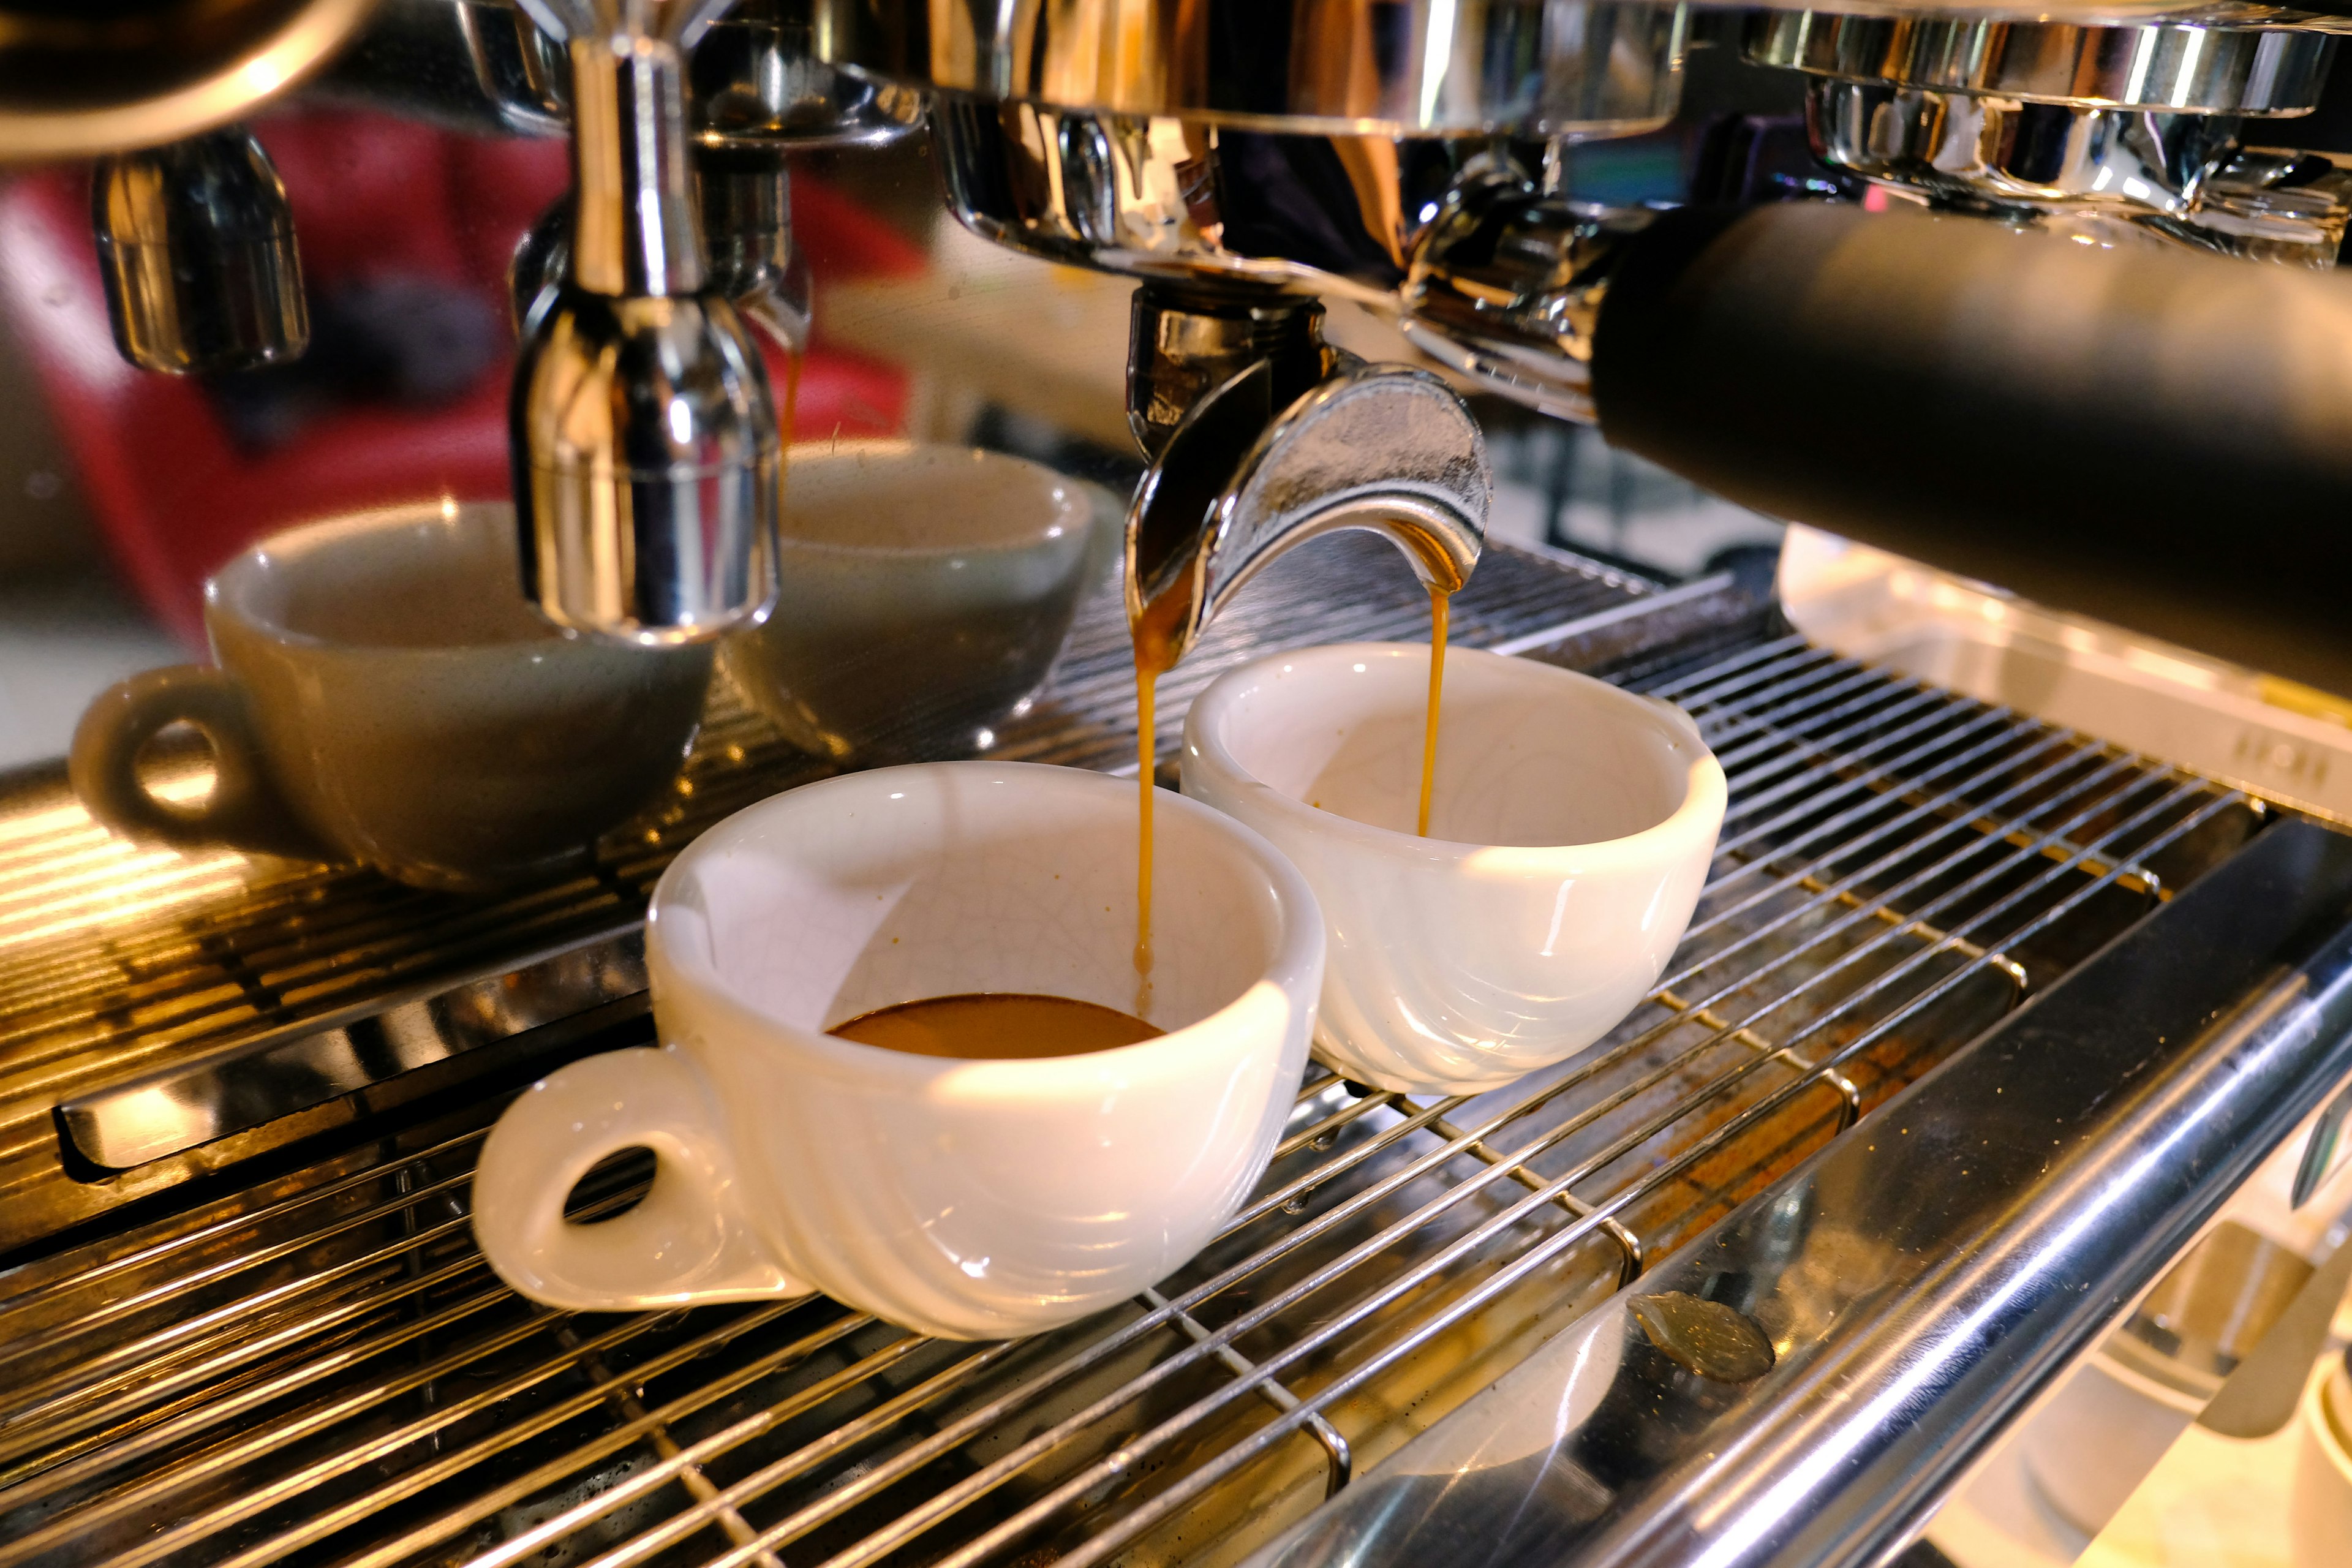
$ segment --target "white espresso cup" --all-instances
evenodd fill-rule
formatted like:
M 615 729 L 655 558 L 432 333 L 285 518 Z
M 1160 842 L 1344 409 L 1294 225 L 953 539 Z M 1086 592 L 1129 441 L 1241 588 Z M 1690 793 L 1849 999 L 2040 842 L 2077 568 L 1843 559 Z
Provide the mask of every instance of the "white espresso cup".
M 1153 974 L 1144 1017 L 1169 1032 L 1127 1047 L 1046 1058 L 961 1060 L 910 1055 L 826 1034 L 867 1011 L 926 997 L 984 992 L 1053 994 L 1135 1012 L 1135 786 L 1076 769 L 976 762 L 921 764 L 848 774 L 782 794 L 727 818 L 682 853 L 656 888 L 646 938 L 659 1047 L 623 1050 L 573 1062 L 519 1096 L 488 1139 L 474 1185 L 474 1229 L 489 1261 L 516 1289 L 552 1306 L 628 1310 L 821 1292 L 895 1322 L 944 1338 L 1003 1338 L 1050 1329 L 1130 1297 L 1186 1262 L 1237 1209 L 1265 1168 L 1303 1071 L 1323 966 L 1323 921 L 1299 874 L 1256 835 L 1205 807 L 1171 798 L 1159 811 Z M 642 1145 L 657 1157 L 653 1186 L 636 1207 L 592 1226 L 564 1218 L 566 1194 L 598 1160 Z
M 1192 702 L 1184 731 L 1182 790 L 1258 830 L 1301 869 L 1327 918 L 1330 949 L 1316 1051 L 1347 1077 L 1386 1089 L 1453 1094 L 1492 1089 L 1573 1055 L 1622 1021 L 1659 978 L 1690 920 L 1727 807 L 1726 779 L 1690 718 L 1676 708 L 1552 666 L 1464 648 L 1447 654 L 1430 837 L 1416 837 L 1430 654 L 1424 646 L 1361 643 L 1270 655 L 1224 674 Z

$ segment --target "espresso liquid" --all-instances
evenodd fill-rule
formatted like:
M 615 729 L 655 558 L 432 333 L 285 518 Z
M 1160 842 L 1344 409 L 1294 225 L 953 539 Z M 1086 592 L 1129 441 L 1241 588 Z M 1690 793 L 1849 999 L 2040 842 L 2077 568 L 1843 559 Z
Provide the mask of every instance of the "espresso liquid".
M 882 1007 L 836 1026 L 830 1034 L 859 1043 L 920 1056 L 962 1059 L 1028 1059 L 1079 1055 L 1133 1044 L 1160 1036 L 1165 1031 L 1141 1019 L 1101 1005 L 1045 994 L 982 993 L 951 994 Z
M 1139 864 L 1137 935 L 1132 961 L 1139 979 L 1135 1011 L 1141 1015 L 1150 1010 L 1152 963 L 1151 916 L 1154 858 L 1153 816 L 1156 762 L 1156 681 L 1176 662 L 1175 634 L 1190 616 L 1190 587 L 1187 583 L 1152 601 L 1130 622 L 1137 677 L 1139 731 Z
M 1429 590 L 1432 616 L 1432 632 L 1423 765 L 1417 815 L 1417 837 L 1428 837 L 1438 742 L 1444 668 L 1450 619 L 1450 591 L 1433 584 Z

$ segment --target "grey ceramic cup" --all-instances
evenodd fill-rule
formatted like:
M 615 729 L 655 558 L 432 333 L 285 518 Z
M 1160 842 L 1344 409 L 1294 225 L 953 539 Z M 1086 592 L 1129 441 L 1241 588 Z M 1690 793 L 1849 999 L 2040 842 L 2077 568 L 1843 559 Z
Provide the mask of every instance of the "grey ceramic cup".
M 73 786 L 94 817 L 132 836 L 187 847 L 228 847 L 310 858 L 360 861 L 416 886 L 471 888 L 510 880 L 561 864 L 647 803 L 675 778 L 698 725 L 713 657 L 709 646 L 656 649 L 603 642 L 557 631 L 520 597 L 512 507 L 446 503 L 394 509 L 313 523 L 270 537 L 229 562 L 206 584 L 205 621 L 217 668 L 184 666 L 145 672 L 102 693 L 82 716 L 68 761 Z M 207 800 L 187 806 L 157 796 L 140 775 L 140 752 L 163 730 L 182 722 L 199 732 L 212 750 L 215 782 Z
M 985 751 L 999 727 L 1043 685 L 1067 636 L 1080 595 L 1097 575 L 1103 554 L 1093 498 L 1080 484 L 1027 459 L 977 449 L 880 441 L 795 447 L 789 459 L 779 561 L 781 595 L 765 622 L 724 639 L 723 664 L 739 689 L 798 746 L 833 760 L 877 763 Z

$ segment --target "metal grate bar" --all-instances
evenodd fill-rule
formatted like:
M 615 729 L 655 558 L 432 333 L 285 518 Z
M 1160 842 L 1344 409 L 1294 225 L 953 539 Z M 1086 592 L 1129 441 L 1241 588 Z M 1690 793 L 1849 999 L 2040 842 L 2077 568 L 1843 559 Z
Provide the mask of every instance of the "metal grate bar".
M 401 888 L 362 870 L 151 850 L 104 833 L 76 805 L 60 772 L 0 791 L 0 1248 L 15 1250 L 204 1169 L 147 1168 L 134 1183 L 76 1182 L 58 1168 L 49 1108 L 205 1052 L 235 1049 L 264 1035 L 463 974 L 494 973 L 521 954 L 565 949 L 634 921 L 666 862 L 703 827 L 757 798 L 833 772 L 833 763 L 794 751 L 722 680 L 715 681 L 697 745 L 674 792 L 601 844 L 588 871 L 485 899 Z M 1426 636 L 1427 599 L 1386 542 L 1340 534 L 1277 563 L 1237 596 L 1161 692 L 1169 723 L 1180 724 L 1187 697 L 1234 662 L 1274 647 L 1348 638 Z M 1096 767 L 1133 756 L 1133 665 L 1119 595 L 1107 584 L 1083 605 L 1056 672 L 1025 715 L 1003 726 L 992 755 Z M 1465 647 L 1507 642 L 1650 595 L 1652 584 L 1559 556 L 1496 545 L 1454 605 L 1454 636 Z M 202 788 L 204 770 L 192 764 L 169 787 Z

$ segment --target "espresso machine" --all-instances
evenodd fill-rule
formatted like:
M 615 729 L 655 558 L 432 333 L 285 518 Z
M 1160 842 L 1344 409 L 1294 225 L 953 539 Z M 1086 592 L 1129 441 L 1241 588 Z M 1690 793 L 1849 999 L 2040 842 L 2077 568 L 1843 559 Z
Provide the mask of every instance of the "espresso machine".
M 418 893 L 352 870 L 146 851 L 108 836 L 46 774 L 1 799 L 0 1218 L 0 1563 L 1882 1563 L 1900 1555 L 1978 1465 L 2094 1355 L 2155 1357 L 2230 1436 L 2282 1427 L 2352 1264 L 2340 1190 L 2352 1100 L 2352 840 L 2306 800 L 1822 647 L 1752 579 L 1660 580 L 1488 537 L 1493 472 L 1480 416 L 1506 403 L 1575 422 L 1727 499 L 2317 694 L 2352 696 L 2352 625 L 2337 605 L 2352 472 L 2352 286 L 2331 275 L 2352 214 L 2352 162 L 2291 145 L 2330 92 L 2341 16 L 2250 4 L 1703 8 L 1633 0 L 1255 4 L 1242 0 L 250 0 L 0 1 L 0 157 L 91 161 L 89 245 L 112 350 L 141 374 L 200 378 L 299 363 L 314 332 L 299 224 L 267 144 L 270 112 L 315 94 L 482 137 L 569 142 L 570 190 L 531 220 L 505 272 L 517 350 L 505 423 L 523 596 L 570 634 L 657 649 L 719 640 L 759 620 L 779 593 L 788 393 L 770 369 L 826 331 L 791 178 L 812 159 L 851 191 L 873 150 L 923 143 L 947 216 L 998 252 L 1129 283 L 1121 577 L 999 754 L 1114 769 L 1133 756 L 1129 618 L 1177 601 L 1178 704 L 1224 660 L 1289 643 L 1422 636 L 1424 588 L 1453 590 L 1463 641 L 1594 672 L 1688 710 L 1730 773 L 1734 805 L 1694 934 L 1649 1002 L 1573 1071 L 1474 1100 L 1406 1096 L 1310 1070 L 1265 1187 L 1202 1259 L 1117 1314 L 1009 1345 L 931 1342 L 821 1300 L 604 1317 L 536 1310 L 487 1274 L 465 1224 L 478 1141 L 509 1094 L 572 1056 L 649 1037 L 641 921 L 651 879 L 701 826 L 824 769 L 718 691 L 675 796 L 582 867 L 499 893 Z M 1578 193 L 1578 149 L 1666 132 L 1704 47 L 1795 95 L 1825 199 L 1613 203 Z M 2265 1204 L 2313 1237 L 2252 1321 L 2212 1247 Z M 651 1162 L 617 1162 L 574 1192 L 583 1219 L 636 1201 Z M 1392 358 L 1335 342 L 1341 308 L 1393 327 Z

